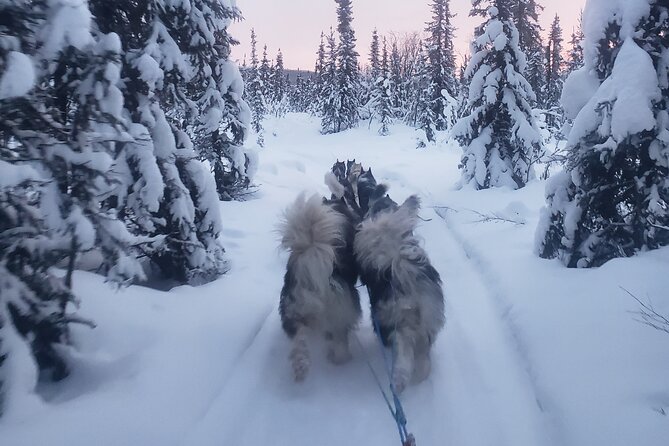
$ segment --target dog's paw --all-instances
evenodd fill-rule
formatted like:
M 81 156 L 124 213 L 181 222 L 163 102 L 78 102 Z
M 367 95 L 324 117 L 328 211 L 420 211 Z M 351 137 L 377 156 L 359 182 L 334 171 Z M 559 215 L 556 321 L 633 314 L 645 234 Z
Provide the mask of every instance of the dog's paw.
M 332 346 L 328 349 L 327 356 L 328 360 L 334 364 L 339 365 L 343 364 L 351 360 L 352 356 L 350 352 L 347 348 Z
M 305 380 L 309 370 L 310 364 L 309 358 L 305 356 L 298 356 L 296 355 L 291 358 L 292 360 L 292 366 L 294 377 L 295 382 L 302 382 Z
M 427 357 L 417 358 L 416 363 L 414 370 L 413 376 L 413 380 L 415 383 L 419 383 L 425 380 L 429 376 L 431 369 L 431 361 L 428 355 Z
M 394 370 L 392 376 L 392 382 L 393 390 L 398 394 L 402 393 L 406 387 L 409 378 L 407 373 L 401 370 Z

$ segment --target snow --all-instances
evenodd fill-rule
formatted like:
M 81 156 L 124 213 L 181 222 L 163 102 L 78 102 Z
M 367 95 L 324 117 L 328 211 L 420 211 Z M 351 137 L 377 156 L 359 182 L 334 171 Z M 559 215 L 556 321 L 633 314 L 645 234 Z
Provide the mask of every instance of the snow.
M 0 437 L 6 445 L 237 445 L 340 446 L 344 444 L 383 446 L 399 443 L 396 428 L 370 374 L 366 360 L 384 377 L 381 356 L 367 315 L 356 332 L 361 344 L 352 341 L 353 361 L 340 367 L 329 364 L 316 341 L 313 368 L 305 384 L 294 384 L 288 362 L 289 343 L 281 329 L 277 306 L 287 255 L 279 251 L 275 229 L 283 210 L 302 191 L 329 194 L 322 177 L 336 159 L 354 158 L 373 169 L 376 179 L 389 185 L 391 197 L 399 202 L 416 193 L 423 202 L 419 232 L 432 262 L 443 277 L 449 323 L 433 348 L 433 372 L 426 382 L 408 387 L 402 397 L 410 429 L 420 445 L 547 445 L 664 446 L 669 435 L 666 412 L 669 408 L 669 337 L 634 321 L 635 303 L 621 287 L 644 299 L 652 299 L 658 312 L 669 313 L 666 296 L 669 247 L 613 261 L 596 270 L 565 269 L 558 260 L 542 260 L 533 253 L 533 237 L 544 202 L 545 181 L 532 180 L 524 189 L 498 188 L 481 191 L 454 188 L 462 149 L 444 141 L 417 152 L 414 129 L 392 124 L 390 136 L 382 138 L 366 126 L 333 135 L 319 135 L 319 121 L 302 114 L 288 114 L 285 119 L 265 121 L 267 140 L 255 175 L 260 192 L 247 202 L 222 202 L 222 240 L 233 269 L 220 279 L 197 288 L 182 286 L 166 292 L 135 286 L 116 292 L 104 284 L 101 276 L 77 271 L 73 281 L 81 303 L 80 315 L 94 320 L 98 328 L 73 327 L 72 376 L 60 384 L 39 386 L 40 400 L 26 390 L 11 399 L 6 416 L 0 420 Z
M 620 142 L 628 136 L 647 130 L 652 130 L 657 123 L 652 109 L 652 104 L 661 98 L 657 75 L 650 56 L 635 43 L 633 39 L 628 38 L 623 44 L 617 57 L 611 74 L 601 85 L 576 118 L 569 136 L 569 145 L 574 145 L 590 133 L 597 130 L 604 136 L 609 132 L 607 125 L 610 125 L 610 133 L 614 141 Z M 601 104 L 611 104 L 610 110 L 600 110 Z
M 89 44 L 93 42 L 93 38 L 91 34 L 91 14 L 88 8 L 87 2 L 83 0 L 48 0 L 48 13 L 47 26 L 41 30 L 41 34 L 40 39 L 43 46 L 40 50 L 41 56 L 46 60 L 52 60 L 61 51 L 70 46 L 78 49 L 82 49 Z
M 0 189 L 13 187 L 29 181 L 39 181 L 44 179 L 29 165 L 12 164 L 3 160 L 0 160 Z
M 565 116 L 569 119 L 574 119 L 595 93 L 600 83 L 594 71 L 585 67 L 581 67 L 570 74 L 566 80 L 561 95 L 560 102 L 565 112 Z
M 35 82 L 35 71 L 30 57 L 20 52 L 14 51 L 10 51 L 6 56 L 4 71 L 0 76 L 0 100 L 24 95 L 31 90 Z
M 595 60 L 597 56 L 596 46 L 599 41 L 606 38 L 606 30 L 609 23 L 613 22 L 620 26 L 620 37 L 623 41 L 628 38 L 635 36 L 636 28 L 640 19 L 645 16 L 647 16 L 650 9 L 651 0 L 588 0 L 583 11 L 583 24 L 584 34 L 589 37 L 584 43 L 584 54 L 586 61 L 586 65 L 592 66 L 596 66 Z
M 655 127 L 656 121 L 653 111 L 653 103 L 661 100 L 661 93 L 656 72 L 650 55 L 636 44 L 632 38 L 628 38 L 623 44 L 615 63 L 611 77 L 615 81 L 611 88 L 617 90 L 617 99 L 613 106 L 611 128 L 612 136 L 619 141 L 627 136 L 647 130 L 651 130 Z

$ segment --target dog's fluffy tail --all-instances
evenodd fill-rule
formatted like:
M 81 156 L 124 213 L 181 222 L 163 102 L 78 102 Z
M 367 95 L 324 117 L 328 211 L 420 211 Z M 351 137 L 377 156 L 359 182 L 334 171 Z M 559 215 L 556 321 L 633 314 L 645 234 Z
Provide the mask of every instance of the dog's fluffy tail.
M 336 259 L 336 249 L 345 245 L 344 232 L 346 217 L 331 207 L 325 204 L 320 196 L 314 195 L 307 199 L 302 193 L 297 199 L 285 212 L 283 221 L 280 227 L 282 237 L 281 246 L 292 253 L 290 260 L 295 268 L 297 285 L 304 290 L 317 293 L 324 292 L 326 287 L 330 287 L 330 279 L 333 272 Z
M 381 212 L 372 218 L 363 221 L 355 238 L 354 248 L 357 259 L 363 269 L 380 272 L 391 270 L 399 285 L 410 289 L 413 283 L 412 276 L 416 274 L 415 265 L 426 261 L 426 255 L 418 240 L 413 234 L 418 222 L 418 214 L 420 207 L 420 199 L 415 196 L 410 196 L 404 203 L 395 210 Z

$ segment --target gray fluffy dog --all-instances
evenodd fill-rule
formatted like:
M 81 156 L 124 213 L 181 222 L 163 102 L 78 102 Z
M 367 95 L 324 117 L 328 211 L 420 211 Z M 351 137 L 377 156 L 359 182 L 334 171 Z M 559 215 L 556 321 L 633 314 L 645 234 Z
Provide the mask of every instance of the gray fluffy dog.
M 422 381 L 429 375 L 431 367 L 430 350 L 439 332 L 445 324 L 444 301 L 440 276 L 431 264 L 426 253 L 414 233 L 417 224 L 420 202 L 416 196 L 410 196 L 400 207 L 386 196 L 373 198 L 367 216 L 361 224 L 355 237 L 354 250 L 362 281 L 367 287 L 370 298 L 373 322 L 384 344 L 393 350 L 393 365 L 391 382 L 396 392 L 402 392 L 410 380 Z
M 415 233 L 420 205 L 419 197 L 411 196 L 400 206 L 388 196 L 386 185 L 378 185 L 370 170 L 359 169 L 357 177 L 337 175 L 333 167 L 333 173 L 326 175 L 325 181 L 334 196 L 344 197 L 350 207 L 360 213 L 362 221 L 357 228 L 354 244 L 354 253 L 361 280 L 369 292 L 373 323 L 384 344 L 392 349 L 394 358 L 391 382 L 397 392 L 402 392 L 410 380 L 422 381 L 429 375 L 431 367 L 430 351 L 438 333 L 445 326 L 444 300 L 440 275 L 431 264 Z
M 349 209 L 343 200 L 326 200 L 317 195 L 307 198 L 302 194 L 286 211 L 280 229 L 282 237 L 281 246 L 290 252 L 279 308 L 283 329 L 292 341 L 290 358 L 296 382 L 304 380 L 309 370 L 310 360 L 307 338 L 313 332 L 323 334 L 328 343 L 327 359 L 337 364 L 348 361 L 351 357 L 349 346 L 349 334 L 356 327 L 361 315 L 359 295 L 355 285 L 358 277 L 353 252 L 353 240 L 357 218 Z

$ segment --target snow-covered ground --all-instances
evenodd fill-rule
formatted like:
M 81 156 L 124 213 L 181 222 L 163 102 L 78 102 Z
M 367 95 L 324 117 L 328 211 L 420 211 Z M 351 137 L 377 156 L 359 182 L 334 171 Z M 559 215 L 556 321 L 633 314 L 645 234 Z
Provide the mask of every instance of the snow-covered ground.
M 365 357 L 381 372 L 382 358 L 367 318 L 357 330 L 361 345 L 353 342 L 353 361 L 340 367 L 329 364 L 320 349 L 306 383 L 294 384 L 287 360 L 289 344 L 281 329 L 277 309 L 286 255 L 278 250 L 277 222 L 281 212 L 303 189 L 327 194 L 322 177 L 336 159 L 354 158 L 373 169 L 376 178 L 390 185 L 390 194 L 397 202 L 416 192 L 424 201 L 419 232 L 435 266 L 442 275 L 447 303 L 447 326 L 434 347 L 434 369 L 428 381 L 409 387 L 402 396 L 408 422 L 419 446 L 666 445 L 669 438 L 669 336 L 634 322 L 635 303 L 622 288 L 643 299 L 651 299 L 660 312 L 669 313 L 669 248 L 641 254 L 634 258 L 615 260 L 596 270 L 569 270 L 556 261 L 541 260 L 533 253 L 534 233 L 543 201 L 544 182 L 537 181 L 522 190 L 456 191 L 460 149 L 446 143 L 416 151 L 415 131 L 400 125 L 391 128 L 392 136 L 378 137 L 375 126 L 321 137 L 317 120 L 304 115 L 295 114 L 267 123 L 266 148 L 261 151 L 257 195 L 247 202 L 223 203 L 224 242 L 233 266 L 229 275 L 199 288 L 181 287 L 165 293 L 136 286 L 116 292 L 95 275 L 81 272 L 76 275 L 76 290 L 82 300 L 81 315 L 97 321 L 97 329 L 75 328 L 76 353 L 71 377 L 57 385 L 39 388 L 39 397 L 15 398 L 0 425 L 0 442 L 3 446 L 64 445 L 195 445 L 386 446 L 399 443 L 397 431 L 369 371 Z

